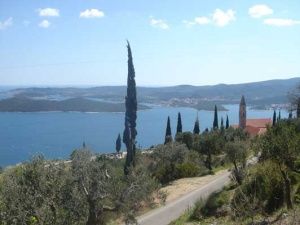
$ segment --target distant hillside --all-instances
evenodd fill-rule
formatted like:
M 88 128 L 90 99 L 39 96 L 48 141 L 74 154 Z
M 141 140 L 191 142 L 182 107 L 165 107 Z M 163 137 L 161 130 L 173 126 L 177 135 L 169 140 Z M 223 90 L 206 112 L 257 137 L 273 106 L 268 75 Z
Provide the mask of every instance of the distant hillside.
M 241 95 L 245 95 L 249 102 L 253 102 L 260 101 L 264 99 L 274 101 L 280 100 L 278 101 L 286 100 L 287 93 L 295 88 L 296 85 L 300 83 L 300 78 L 291 78 L 293 79 L 281 80 L 272 80 L 259 82 L 240 84 L 223 84 L 208 86 L 197 86 L 183 85 L 170 87 L 156 88 L 140 88 L 139 93 L 142 97 L 151 96 L 153 98 L 163 99 L 167 99 L 171 97 L 182 98 L 199 98 L 205 100 L 210 100 L 235 102 L 239 102 Z
M 220 109 L 222 104 L 235 104 L 240 102 L 241 95 L 245 95 L 247 104 L 260 108 L 269 107 L 273 104 L 284 104 L 288 102 L 287 93 L 291 91 L 300 83 L 300 77 L 283 80 L 272 80 L 259 82 L 240 84 L 223 84 L 207 86 L 201 86 L 183 85 L 168 87 L 137 87 L 138 101 L 142 103 L 149 103 L 167 106 L 192 107 L 198 109 L 212 110 L 215 103 L 218 104 Z M 0 92 L 0 98 L 28 98 L 34 100 L 51 100 L 82 99 L 96 99 L 107 102 L 120 104 L 124 102 L 124 97 L 126 93 L 126 86 L 100 86 L 102 87 L 84 88 L 23 88 Z M 106 111 L 110 111 L 110 104 L 108 104 Z M 103 102 L 101 107 L 105 105 Z
M 27 98 L 13 97 L 14 98 L 5 99 L 0 101 L 0 111 L 5 112 L 30 112 L 53 111 L 64 111 L 69 112 L 67 111 L 90 112 L 125 112 L 125 107 L 123 103 L 111 103 L 95 101 L 90 100 L 81 98 L 74 98 L 60 101 L 46 100 L 35 100 Z M 148 109 L 149 107 L 143 105 L 139 105 L 138 109 Z

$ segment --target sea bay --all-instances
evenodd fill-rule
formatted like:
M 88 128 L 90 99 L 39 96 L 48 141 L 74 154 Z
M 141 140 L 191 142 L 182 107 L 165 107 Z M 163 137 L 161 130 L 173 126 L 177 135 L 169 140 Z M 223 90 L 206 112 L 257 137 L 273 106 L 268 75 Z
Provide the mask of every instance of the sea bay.
M 55 112 L 21 113 L 2 112 L 0 115 L 0 166 L 6 166 L 11 165 L 28 160 L 33 156 L 37 154 L 42 154 L 48 159 L 66 159 L 74 149 L 81 147 L 83 142 L 94 152 L 102 153 L 115 152 L 115 143 L 118 133 L 122 134 L 124 127 L 124 113 L 92 113 L 70 112 Z M 137 145 L 142 148 L 147 148 L 154 145 L 163 143 L 164 139 L 167 117 L 170 116 L 173 135 L 175 134 L 177 119 L 177 113 L 181 111 L 184 131 L 192 131 L 197 114 L 196 109 L 188 108 L 154 107 L 154 108 L 138 112 L 137 127 L 138 134 L 137 139 Z M 219 112 L 219 119 L 229 117 L 230 124 L 238 124 L 238 105 L 225 105 L 228 111 Z M 201 132 L 206 128 L 211 128 L 213 120 L 213 112 L 209 111 L 198 111 Z M 247 118 L 272 118 L 273 114 L 273 110 L 247 110 Z M 283 110 L 281 112 L 282 118 L 287 118 L 287 112 Z M 122 147 L 124 151 L 124 144 Z

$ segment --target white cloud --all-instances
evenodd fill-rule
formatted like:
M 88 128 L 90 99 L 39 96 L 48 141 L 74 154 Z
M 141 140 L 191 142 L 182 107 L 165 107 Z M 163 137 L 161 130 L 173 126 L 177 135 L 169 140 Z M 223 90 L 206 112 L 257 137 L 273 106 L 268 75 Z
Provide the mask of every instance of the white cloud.
M 9 18 L 2 22 L 1 20 L 0 23 L 0 30 L 3 30 L 7 28 L 8 27 L 13 25 L 13 19 L 14 18 L 10 17 Z
M 206 25 L 212 22 L 211 21 L 208 17 L 197 17 L 192 21 L 188 21 L 184 20 L 183 23 L 186 24 L 187 27 L 190 27 L 196 25 Z
M 206 25 L 212 22 L 211 21 L 208 17 L 197 17 L 192 21 L 190 21 L 184 20 L 183 23 L 186 24 L 187 27 L 191 27 L 195 25 Z
M 248 12 L 251 17 L 255 18 L 259 18 L 269 15 L 273 14 L 273 9 L 266 5 L 261 4 L 259 5 L 255 5 L 250 8 Z
M 52 8 L 44 8 L 42 9 L 38 9 L 39 15 L 39 16 L 44 17 L 58 17 L 60 14 L 58 9 Z
M 195 24 L 204 25 L 209 24 L 211 22 L 209 18 L 205 17 L 196 17 L 194 20 Z
M 285 26 L 289 26 L 300 25 L 300 21 L 298 20 L 299 21 L 291 19 L 274 18 L 264 19 L 264 24 L 272 26 L 279 26 L 277 27 Z
M 156 28 L 165 29 L 163 30 L 169 29 L 169 26 L 164 20 L 151 18 L 150 22 L 151 26 L 155 27 Z
M 83 18 L 99 18 L 104 17 L 104 12 L 97 9 L 87 9 L 84 11 L 80 12 L 80 17 Z
M 235 12 L 231 9 L 224 11 L 220 9 L 216 9 L 213 14 L 209 17 L 202 16 L 198 17 L 197 17 L 192 21 L 188 21 L 184 20 L 183 23 L 185 23 L 187 27 L 190 27 L 194 25 L 206 25 L 211 23 L 217 26 L 222 27 L 226 26 L 227 25 L 231 22 L 235 20 Z
M 51 24 L 48 20 L 44 20 L 38 24 L 39 27 L 44 28 L 48 28 Z
M 195 23 L 194 21 L 190 21 L 184 20 L 182 21 L 186 26 L 186 27 L 190 28 L 191 27 L 196 24 Z
M 235 12 L 231 9 L 227 10 L 226 12 L 220 9 L 216 9 L 212 16 L 212 19 L 215 25 L 222 27 L 226 26 L 227 25 L 231 22 L 235 20 Z

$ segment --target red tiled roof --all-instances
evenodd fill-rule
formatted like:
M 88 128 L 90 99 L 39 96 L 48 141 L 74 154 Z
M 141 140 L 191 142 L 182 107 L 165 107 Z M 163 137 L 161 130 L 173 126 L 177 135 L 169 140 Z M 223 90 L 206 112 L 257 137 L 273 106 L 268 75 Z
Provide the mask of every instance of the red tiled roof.
M 251 136 L 260 135 L 266 132 L 267 128 L 266 130 L 267 125 L 271 125 L 273 120 L 264 118 L 262 119 L 247 119 L 246 122 L 246 126 L 245 131 L 249 133 Z M 237 128 L 238 128 L 238 125 L 232 125 L 232 127 Z
M 251 135 L 257 135 L 259 133 L 260 129 L 261 128 L 249 126 L 246 126 L 245 131 Z
M 259 128 L 265 128 L 268 126 L 266 125 L 271 125 L 272 122 L 271 119 L 247 119 L 246 122 L 246 126 L 249 126 Z

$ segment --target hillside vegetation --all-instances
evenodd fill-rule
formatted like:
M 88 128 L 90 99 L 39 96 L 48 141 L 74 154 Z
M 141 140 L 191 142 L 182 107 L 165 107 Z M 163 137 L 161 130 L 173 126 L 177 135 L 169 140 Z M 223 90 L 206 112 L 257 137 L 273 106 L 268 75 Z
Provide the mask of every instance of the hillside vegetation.
M 257 164 L 244 167 L 237 176 L 234 169 L 231 184 L 222 191 L 211 195 L 206 201 L 201 200 L 188 212 L 177 221 L 173 223 L 177 225 L 186 224 L 242 224 L 267 224 L 286 224 L 295 225 L 300 223 L 300 123 L 300 119 L 279 121 L 275 126 L 269 128 L 265 134 L 252 140 L 251 148 L 256 154 L 258 158 Z M 239 155 L 239 148 L 235 150 L 232 145 L 230 151 L 235 152 L 235 156 Z M 232 154 L 228 152 L 230 157 Z
M 91 100 L 83 98 L 75 98 L 58 101 L 56 100 L 48 100 L 44 99 L 40 100 L 35 100 L 30 98 L 19 97 L 15 97 L 6 99 L 0 101 L 0 112 L 30 112 L 53 111 L 59 111 L 68 112 L 72 111 L 83 112 L 125 112 L 125 105 L 122 103 L 113 103 Z M 144 105 L 139 105 L 138 108 L 140 110 L 148 109 L 150 108 Z
M 134 223 L 136 215 L 145 209 L 154 207 L 166 200 L 166 193 L 159 191 L 160 187 L 180 178 L 201 176 L 214 173 L 215 169 L 228 165 L 230 161 L 223 150 L 227 142 L 233 142 L 237 140 L 247 143 L 247 135 L 240 130 L 230 129 L 206 131 L 202 134 L 194 134 L 190 132 L 177 133 L 175 141 L 156 146 L 143 152 L 137 151 L 135 158 L 135 166 L 129 168 L 128 175 L 124 175 L 124 159 L 112 158 L 105 155 L 93 155 L 85 146 L 81 149 L 76 150 L 70 155 L 70 161 L 49 161 L 40 156 L 36 157 L 29 161 L 14 167 L 4 169 L 0 175 L 0 225 L 22 224 L 39 225 L 49 224 L 64 225 L 98 225 L 106 224 L 113 220 L 123 220 L 129 224 Z

